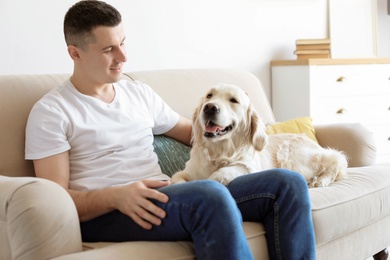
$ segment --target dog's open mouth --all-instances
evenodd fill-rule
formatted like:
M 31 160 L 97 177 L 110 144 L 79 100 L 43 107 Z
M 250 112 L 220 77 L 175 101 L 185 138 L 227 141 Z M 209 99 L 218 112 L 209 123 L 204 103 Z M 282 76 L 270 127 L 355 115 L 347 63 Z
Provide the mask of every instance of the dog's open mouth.
M 230 125 L 226 127 L 222 127 L 215 124 L 213 121 L 209 120 L 208 120 L 205 125 L 205 131 L 204 136 L 208 138 L 212 138 L 225 135 L 226 134 L 231 130 L 233 129 L 233 124 Z

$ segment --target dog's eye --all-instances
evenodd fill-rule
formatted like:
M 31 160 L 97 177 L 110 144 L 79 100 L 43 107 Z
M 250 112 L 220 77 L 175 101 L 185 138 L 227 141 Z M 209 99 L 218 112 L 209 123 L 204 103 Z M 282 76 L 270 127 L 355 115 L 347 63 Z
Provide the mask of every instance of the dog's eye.
M 231 98 L 230 101 L 232 103 L 239 103 L 237 99 L 235 98 Z
M 212 95 L 211 93 L 206 96 L 209 100 L 212 96 Z

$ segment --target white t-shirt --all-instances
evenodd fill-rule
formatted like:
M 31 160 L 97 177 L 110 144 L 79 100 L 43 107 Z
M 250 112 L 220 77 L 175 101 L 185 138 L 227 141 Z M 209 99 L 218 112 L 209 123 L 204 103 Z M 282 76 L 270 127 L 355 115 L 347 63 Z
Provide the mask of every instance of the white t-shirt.
M 179 115 L 175 112 L 148 86 L 139 82 L 121 81 L 113 85 L 115 89 L 115 99 L 108 104 L 96 98 L 82 94 L 74 87 L 69 79 L 63 85 L 51 91 L 33 106 L 28 119 L 26 131 L 26 143 L 25 158 L 29 160 L 40 159 L 64 152 L 69 150 L 70 162 L 70 188 L 76 190 L 85 190 L 98 189 L 115 185 L 120 185 L 144 179 L 169 179 L 169 177 L 162 173 L 152 144 L 154 134 L 162 134 L 173 128 L 179 120 Z

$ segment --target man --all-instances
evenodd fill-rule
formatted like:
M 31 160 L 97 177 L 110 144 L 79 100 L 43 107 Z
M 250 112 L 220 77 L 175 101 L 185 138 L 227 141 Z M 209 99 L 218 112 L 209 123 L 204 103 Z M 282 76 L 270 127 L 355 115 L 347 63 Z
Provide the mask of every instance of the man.
M 189 145 L 191 137 L 191 122 L 171 110 L 151 88 L 140 82 L 120 81 L 123 65 L 126 61 L 125 36 L 120 13 L 113 7 L 101 1 L 88 0 L 77 3 L 68 10 L 64 20 L 64 32 L 69 54 L 74 62 L 74 70 L 70 79 L 43 97 L 33 108 L 30 114 L 26 131 L 26 159 L 33 160 L 36 175 L 58 183 L 67 190 L 75 202 L 81 223 L 83 241 L 127 241 L 140 240 L 163 241 L 193 240 L 197 259 L 252 259 L 251 253 L 241 226 L 242 218 L 247 221 L 260 221 L 264 223 L 267 233 L 269 252 L 271 259 L 315 259 L 315 245 L 309 198 L 306 183 L 299 174 L 279 169 L 239 177 L 226 187 L 213 181 L 197 181 L 170 186 L 169 178 L 161 172 L 152 144 L 154 134 L 164 134 Z

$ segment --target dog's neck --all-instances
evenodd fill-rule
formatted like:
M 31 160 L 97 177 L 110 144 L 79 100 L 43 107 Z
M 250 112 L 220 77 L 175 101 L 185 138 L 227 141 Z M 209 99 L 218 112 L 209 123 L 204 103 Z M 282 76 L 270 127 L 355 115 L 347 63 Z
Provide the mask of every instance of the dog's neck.
M 202 152 L 205 160 L 210 161 L 213 165 L 225 166 L 234 162 L 241 160 L 243 155 L 247 154 L 247 149 L 254 149 L 249 146 L 242 144 L 236 144 L 230 139 L 226 139 L 215 143 L 202 140 L 200 143 L 193 143 L 193 146 L 198 146 Z

